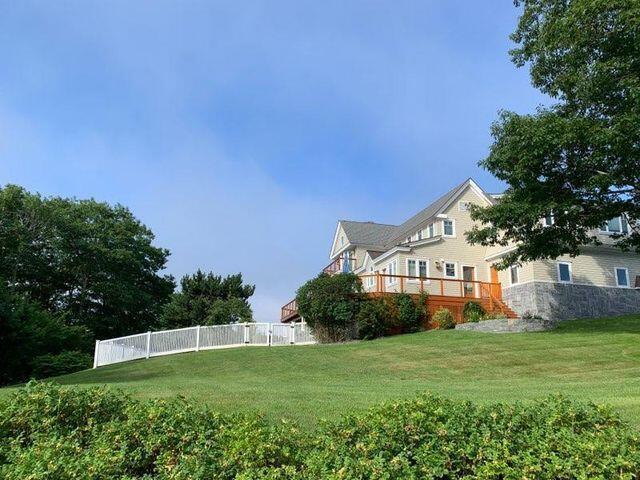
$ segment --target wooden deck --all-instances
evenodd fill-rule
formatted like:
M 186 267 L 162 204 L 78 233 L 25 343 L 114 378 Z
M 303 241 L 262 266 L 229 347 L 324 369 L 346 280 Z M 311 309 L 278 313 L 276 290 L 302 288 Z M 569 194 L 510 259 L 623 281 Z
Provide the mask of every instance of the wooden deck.
M 502 301 L 502 291 L 500 283 L 477 281 L 473 280 L 451 279 L 436 277 L 414 277 L 403 275 L 378 274 L 364 275 L 360 276 L 365 293 L 373 297 L 393 295 L 405 293 L 417 299 L 421 293 L 427 293 L 427 307 L 431 315 L 439 308 L 444 307 L 451 311 L 457 323 L 465 322 L 462 313 L 465 302 L 474 301 L 482 305 L 488 313 L 504 315 L 509 318 L 516 318 L 517 314 Z M 296 302 L 293 300 L 281 308 L 281 322 L 287 322 L 299 320 Z

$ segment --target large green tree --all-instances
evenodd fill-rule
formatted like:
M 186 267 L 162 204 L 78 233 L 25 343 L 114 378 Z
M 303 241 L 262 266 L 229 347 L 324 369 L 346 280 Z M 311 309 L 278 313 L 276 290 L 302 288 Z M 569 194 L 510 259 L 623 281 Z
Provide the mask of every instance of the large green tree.
M 582 246 L 599 242 L 593 231 L 614 217 L 623 217 L 629 235 L 614 236 L 618 248 L 640 250 L 640 73 L 640 0 L 522 0 L 514 3 L 523 10 L 516 31 L 511 35 L 516 47 L 511 52 L 513 62 L 520 67 L 529 65 L 533 85 L 551 98 L 550 104 L 527 116 L 505 110 L 491 128 L 494 141 L 488 157 L 481 164 L 509 186 L 497 205 L 484 209 L 474 208 L 473 217 L 483 223 L 467 235 L 470 241 L 486 245 L 515 243 L 518 247 L 504 258 L 503 266 L 516 262 L 578 254 Z M 553 225 L 544 227 L 540 219 L 553 214 Z
M 165 307 L 162 314 L 161 325 L 165 328 L 176 328 L 200 325 L 216 325 L 252 321 L 252 311 L 248 300 L 253 294 L 256 286 L 244 284 L 241 273 L 224 277 L 211 273 L 205 273 L 199 270 L 194 275 L 186 275 L 180 280 L 181 291 L 173 294 L 171 300 Z
M 97 338 L 107 338 L 144 331 L 156 324 L 163 304 L 168 300 L 175 286 L 172 277 L 161 274 L 169 255 L 168 250 L 153 246 L 154 234 L 121 205 L 113 206 L 92 200 L 78 200 L 54 197 L 46 198 L 28 192 L 17 186 L 9 185 L 0 189 L 0 277 L 4 278 L 11 293 L 27 299 L 70 325 L 84 326 Z

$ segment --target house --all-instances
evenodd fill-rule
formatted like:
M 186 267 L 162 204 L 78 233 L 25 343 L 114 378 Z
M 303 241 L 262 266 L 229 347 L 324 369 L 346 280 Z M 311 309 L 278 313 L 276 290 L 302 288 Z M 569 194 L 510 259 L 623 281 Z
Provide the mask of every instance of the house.
M 449 308 L 460 322 L 463 304 L 470 300 L 482 303 L 485 309 L 514 318 L 528 312 L 549 319 L 564 319 L 601 316 L 640 312 L 640 254 L 620 251 L 612 245 L 611 234 L 626 232 L 627 226 L 624 218 L 612 219 L 596 233 L 604 244 L 597 246 L 585 246 L 579 256 L 536 261 L 498 271 L 493 265 L 514 247 L 487 247 L 469 244 L 463 234 L 473 226 L 469 210 L 469 204 L 488 206 L 499 200 L 499 195 L 488 194 L 473 179 L 468 179 L 445 194 L 400 225 L 390 225 L 371 222 L 339 221 L 334 236 L 330 255 L 331 263 L 323 270 L 328 273 L 353 272 L 360 276 L 365 291 L 372 295 L 390 295 L 402 292 L 414 295 L 429 293 L 429 310 L 443 306 Z M 282 321 L 289 321 L 297 317 L 295 302 L 291 302 L 282 308 Z M 543 225 L 552 224 L 553 218 L 540 219 Z

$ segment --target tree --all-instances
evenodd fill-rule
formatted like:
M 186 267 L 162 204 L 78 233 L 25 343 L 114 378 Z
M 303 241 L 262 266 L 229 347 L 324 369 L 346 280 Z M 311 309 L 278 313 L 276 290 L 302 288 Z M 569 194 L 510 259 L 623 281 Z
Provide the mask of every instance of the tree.
M 171 300 L 165 307 L 162 313 L 161 324 L 164 328 L 178 328 L 199 325 L 216 325 L 252 321 L 252 311 L 248 300 L 253 294 L 256 286 L 243 284 L 242 274 L 231 275 L 224 278 L 211 272 L 206 274 L 199 269 L 193 276 L 185 275 L 181 280 L 181 291 L 173 294 Z
M 152 244 L 154 234 L 121 205 L 112 206 L 93 200 L 79 200 L 54 197 L 44 198 L 37 194 L 32 194 L 17 186 L 9 185 L 0 189 L 0 276 L 4 277 L 12 294 L 23 296 L 54 316 L 63 319 L 66 324 L 84 326 L 97 338 L 107 338 L 141 332 L 155 325 L 163 304 L 167 301 L 175 286 L 172 277 L 159 274 L 165 267 L 169 252 Z
M 69 326 L 61 319 L 39 308 L 36 304 L 9 292 L 4 281 L 0 281 L 0 354 L 0 385 L 23 381 L 31 377 L 39 378 L 51 374 L 61 374 L 89 367 L 91 363 L 91 356 L 87 352 L 92 345 L 91 333 L 81 326 Z
M 357 334 L 356 316 L 358 312 L 362 294 L 362 285 L 357 275 L 350 273 L 344 273 L 333 275 L 322 273 L 298 289 L 296 299 L 299 314 L 309 324 L 318 340 L 324 342 L 335 342 L 353 339 Z
M 524 8 L 512 38 L 516 45 L 511 54 L 513 62 L 519 67 L 529 64 L 532 83 L 556 103 L 529 116 L 505 111 L 492 126 L 493 141 L 489 156 L 480 164 L 508 185 L 504 195 L 493 207 L 472 209 L 472 217 L 483 224 L 468 233 L 468 241 L 485 245 L 516 245 L 515 249 L 505 256 L 501 266 L 567 254 L 576 256 L 584 245 L 600 243 L 592 232 L 614 217 L 622 217 L 630 235 L 613 236 L 619 248 L 640 251 L 640 29 L 640 0 L 516 0 L 515 4 Z M 553 225 L 545 227 L 540 220 L 553 215 Z

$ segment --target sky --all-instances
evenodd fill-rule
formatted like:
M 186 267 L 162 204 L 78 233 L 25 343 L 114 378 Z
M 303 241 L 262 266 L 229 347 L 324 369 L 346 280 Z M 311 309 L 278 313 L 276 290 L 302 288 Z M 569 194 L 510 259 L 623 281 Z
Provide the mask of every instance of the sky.
M 125 205 L 156 234 L 155 244 L 172 251 L 166 270 L 178 278 L 199 268 L 224 275 L 239 272 L 257 288 L 251 304 L 257 321 L 278 321 L 280 307 L 294 297 L 295 289 L 329 263 L 329 252 L 338 218 L 398 224 L 462 181 L 471 176 L 487 191 L 499 192 L 504 186 L 476 164 L 486 156 L 491 143 L 490 126 L 501 109 L 531 113 L 545 99 L 530 85 L 527 68 L 517 69 L 509 60 L 510 39 L 520 13 L 510 0 L 269 1 L 29 1 L 0 0 L 0 184 L 14 183 L 46 195 L 96 199 Z

